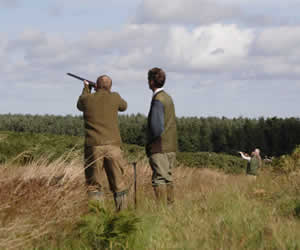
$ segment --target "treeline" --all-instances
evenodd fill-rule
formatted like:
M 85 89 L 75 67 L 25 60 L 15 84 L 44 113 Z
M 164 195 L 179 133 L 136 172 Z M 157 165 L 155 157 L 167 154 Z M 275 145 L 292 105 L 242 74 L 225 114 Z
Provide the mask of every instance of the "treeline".
M 197 152 L 202 151 L 235 154 L 239 150 L 247 152 L 251 152 L 255 147 L 259 147 L 262 151 L 262 155 L 273 156 L 278 156 L 284 154 L 291 153 L 296 146 L 300 144 L 300 118 L 288 118 L 284 119 L 275 117 L 269 118 L 250 119 L 241 117 L 232 119 L 212 117 L 204 118 L 192 117 L 184 118 L 177 118 L 179 150 L 185 152 Z M 0 131 L 9 131 L 39 133 L 45 133 L 67 135 L 83 136 L 84 132 L 83 127 L 83 118 L 79 116 L 32 115 L 4 114 L 0 116 Z M 147 121 L 144 115 L 138 114 L 136 115 L 123 115 L 119 116 L 120 129 L 122 138 L 125 143 L 145 146 L 146 138 Z

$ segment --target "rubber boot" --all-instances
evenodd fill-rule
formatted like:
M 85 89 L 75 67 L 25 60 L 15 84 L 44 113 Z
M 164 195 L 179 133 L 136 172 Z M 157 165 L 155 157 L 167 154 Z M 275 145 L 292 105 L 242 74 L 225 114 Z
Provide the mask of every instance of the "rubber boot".
M 173 183 L 167 184 L 167 188 L 166 186 L 167 192 L 167 205 L 171 205 L 174 204 L 175 200 L 174 199 L 174 187 Z
M 124 209 L 127 209 L 128 205 L 128 190 L 124 190 L 126 191 L 118 192 L 114 193 L 114 198 L 116 210 L 118 212 Z
M 160 204 L 165 204 L 166 202 L 166 189 L 165 185 L 156 185 L 158 186 L 153 186 L 154 191 L 157 203 Z

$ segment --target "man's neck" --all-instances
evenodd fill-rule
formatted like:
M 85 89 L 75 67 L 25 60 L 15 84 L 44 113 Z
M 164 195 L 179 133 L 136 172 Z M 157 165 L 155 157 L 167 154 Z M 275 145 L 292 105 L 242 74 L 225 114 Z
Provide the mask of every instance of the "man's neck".
M 99 88 L 98 89 L 97 87 L 96 92 L 99 91 L 104 91 L 111 92 L 111 89 Z
M 165 89 L 161 88 L 156 88 L 154 89 L 153 90 L 153 96 L 160 92 L 161 91 Z

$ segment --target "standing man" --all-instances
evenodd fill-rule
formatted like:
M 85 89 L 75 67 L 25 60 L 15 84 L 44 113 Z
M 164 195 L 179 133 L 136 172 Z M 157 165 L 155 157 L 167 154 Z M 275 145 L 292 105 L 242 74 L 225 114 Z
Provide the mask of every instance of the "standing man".
M 244 152 L 239 152 L 242 158 L 248 161 L 246 172 L 247 176 L 248 176 L 255 181 L 258 174 L 258 170 L 261 166 L 261 160 L 260 153 L 260 149 L 256 148 L 251 154 L 251 157 L 246 154 L 242 153 Z
M 152 90 L 153 94 L 150 110 L 148 117 L 148 127 L 147 138 L 146 153 L 149 158 L 149 162 L 153 172 L 152 179 L 152 184 L 157 200 L 165 203 L 166 199 L 168 204 L 174 203 L 174 188 L 172 176 L 172 171 L 176 164 L 177 139 L 176 118 L 174 104 L 171 97 L 165 92 L 163 88 L 166 78 L 165 72 L 159 68 L 154 68 L 148 71 L 148 80 L 149 88 Z
M 116 210 L 119 211 L 126 207 L 126 197 L 128 192 L 128 188 L 124 181 L 123 168 L 127 163 L 124 159 L 120 148 L 121 140 L 118 124 L 118 111 L 125 111 L 127 108 L 127 102 L 121 98 L 119 94 L 115 92 L 111 92 L 112 82 L 111 78 L 105 75 L 103 75 L 98 78 L 96 83 L 95 92 L 91 93 L 88 82 L 84 80 L 84 88 L 82 93 L 77 102 L 77 108 L 83 112 L 85 131 L 85 146 L 84 150 L 85 170 L 85 175 L 89 199 L 94 200 L 103 200 L 103 194 L 102 187 L 100 180 L 101 171 L 104 167 L 107 176 L 110 188 L 114 195 Z

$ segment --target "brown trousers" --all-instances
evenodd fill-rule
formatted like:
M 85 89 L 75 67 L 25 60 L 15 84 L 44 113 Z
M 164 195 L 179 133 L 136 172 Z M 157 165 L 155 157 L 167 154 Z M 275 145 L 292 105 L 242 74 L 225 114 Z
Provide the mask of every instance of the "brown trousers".
M 171 184 L 173 181 L 172 174 L 173 170 L 176 166 L 176 154 L 175 152 L 172 152 L 168 153 L 157 153 L 150 156 L 149 161 L 153 173 L 152 176 L 152 185 L 155 186 L 163 184 Z
M 124 167 L 128 164 L 123 157 L 122 151 L 119 146 L 109 145 L 102 145 L 100 146 L 85 146 L 84 156 L 85 160 L 85 172 L 86 182 L 89 190 L 94 191 L 101 191 L 102 187 L 100 176 L 103 174 L 103 169 L 105 170 L 108 180 L 111 191 L 115 193 L 121 192 L 127 190 L 128 188 L 125 181 L 124 174 Z

